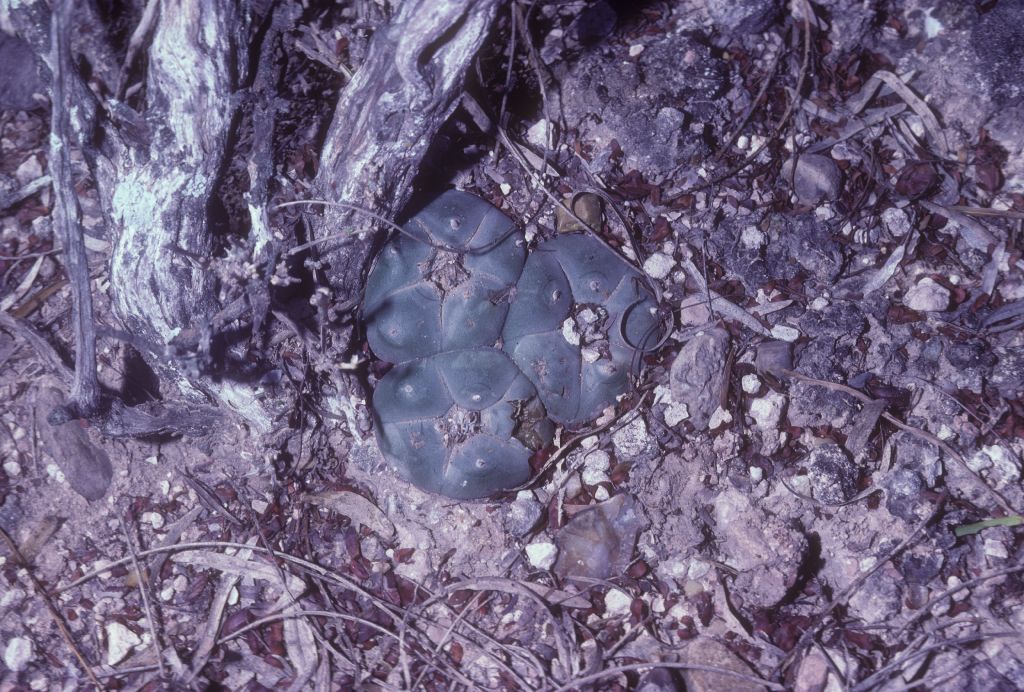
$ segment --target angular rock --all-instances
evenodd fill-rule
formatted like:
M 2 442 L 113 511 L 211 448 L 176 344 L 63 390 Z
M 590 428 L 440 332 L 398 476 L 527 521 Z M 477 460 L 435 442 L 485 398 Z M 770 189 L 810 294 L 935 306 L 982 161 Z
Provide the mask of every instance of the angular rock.
M 701 637 L 690 644 L 686 650 L 686 662 L 695 665 L 725 669 L 747 676 L 755 676 L 754 672 L 738 656 L 725 646 L 717 641 L 708 637 Z M 766 688 L 761 685 L 727 674 L 703 670 L 685 669 L 683 673 L 687 692 L 718 692 L 722 690 L 733 692 L 763 692 Z
M 753 505 L 747 495 L 733 488 L 716 497 L 714 511 L 714 533 L 719 545 L 722 561 L 739 572 L 731 590 L 733 598 L 746 609 L 770 608 L 783 600 L 798 578 L 800 566 L 808 546 L 805 536 L 782 520 Z
M 55 387 L 44 384 L 39 388 L 36 400 L 36 413 L 46 451 L 52 456 L 71 488 L 90 502 L 104 498 L 113 476 L 113 471 L 110 459 L 106 452 L 92 442 L 79 420 L 73 420 L 63 424 L 53 425 L 46 419 L 51 412 L 65 401 L 61 391 Z
M 685 344 L 672 363 L 670 374 L 670 383 L 673 401 L 686 405 L 690 420 L 698 431 L 705 429 L 720 403 L 720 397 L 726 376 L 725 367 L 730 340 L 728 332 L 720 328 L 713 328 L 700 333 Z
M 594 579 L 607 579 L 621 574 L 627 567 L 632 557 L 637 535 L 643 524 L 636 507 L 636 500 L 626 495 L 617 495 L 611 499 L 579 513 L 556 533 L 555 542 L 558 547 L 558 556 L 553 569 L 562 578 L 582 577 Z
M 651 447 L 652 440 L 648 433 L 647 427 L 643 418 L 637 415 L 627 424 L 618 429 L 613 435 L 613 443 L 618 461 L 624 461 L 634 459 L 640 456 Z

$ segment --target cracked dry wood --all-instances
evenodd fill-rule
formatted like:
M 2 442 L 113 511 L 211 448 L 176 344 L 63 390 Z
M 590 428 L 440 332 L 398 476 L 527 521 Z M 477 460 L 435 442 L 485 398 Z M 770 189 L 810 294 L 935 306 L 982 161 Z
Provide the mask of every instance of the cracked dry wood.
M 370 45 L 368 56 L 341 97 L 327 135 L 315 186 L 323 200 L 356 205 L 390 220 L 398 216 L 412 193 L 411 183 L 435 135 L 459 103 L 466 71 L 488 34 L 502 0 L 463 0 L 444 2 L 433 0 L 406 0 L 387 29 L 377 32 Z M 328 209 L 315 226 L 316 237 L 338 236 L 325 250 L 331 264 L 328 275 L 339 300 L 358 298 L 371 244 L 366 233 L 380 226 L 368 217 L 348 210 Z
M 237 4 L 184 0 L 172 11 L 162 10 L 156 21 L 145 74 L 145 110 L 141 115 L 122 103 L 109 101 L 98 105 L 106 118 L 99 121 L 104 131 L 99 152 L 79 141 L 92 167 L 113 243 L 110 275 L 114 310 L 130 332 L 161 347 L 183 330 L 202 330 L 220 310 L 215 293 L 216 283 L 207 265 L 213 247 L 208 205 L 226 165 L 239 102 L 236 92 L 246 79 L 247 54 L 256 33 Z M 316 185 L 324 201 L 356 204 L 386 219 L 398 216 L 410 196 L 412 181 L 433 138 L 460 101 L 466 70 L 487 36 L 502 0 L 405 0 L 390 23 L 372 37 L 367 58 L 342 93 L 324 143 Z M 263 434 L 271 431 L 281 405 L 259 395 L 258 384 L 197 376 L 180 364 L 151 363 L 173 377 L 187 400 L 202 401 L 210 393 Z M 328 278 L 337 297 L 358 296 L 371 243 L 365 233 L 342 240 L 326 250 L 330 263 Z M 46 46 L 49 9 L 45 0 L 0 1 L 15 26 L 41 53 Z M 375 227 L 352 213 L 330 210 L 315 225 L 317 239 L 344 230 L 368 231 Z M 83 114 L 92 126 L 98 102 L 80 78 L 76 78 L 68 111 Z M 345 402 L 328 401 L 327 409 L 342 410 Z

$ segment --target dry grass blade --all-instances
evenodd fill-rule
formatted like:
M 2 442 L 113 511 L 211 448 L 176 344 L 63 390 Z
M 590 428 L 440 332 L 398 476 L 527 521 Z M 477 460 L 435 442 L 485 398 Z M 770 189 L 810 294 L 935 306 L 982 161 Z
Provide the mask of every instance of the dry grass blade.
M 191 684 L 200 673 L 206 665 L 218 641 L 218 637 L 229 597 L 240 579 L 238 574 L 223 574 L 213 597 L 208 616 L 198 645 L 193 653 L 191 667 L 185 679 L 186 684 Z
M 889 71 L 882 70 L 874 73 L 857 96 L 849 101 L 848 106 L 852 113 L 859 113 L 874 96 L 882 84 L 886 85 L 908 104 L 922 120 L 931 139 L 938 147 L 940 155 L 944 158 L 948 158 L 950 154 L 948 143 L 944 132 L 930 107 L 908 87 L 900 77 Z
M 351 491 L 339 490 L 341 491 L 325 491 L 317 493 L 308 493 L 301 496 L 301 500 L 349 517 L 355 523 L 361 524 L 386 540 L 393 538 L 396 534 L 396 529 L 385 513 L 380 510 L 375 504 L 363 496 Z
M 940 205 L 923 199 L 920 204 L 930 211 L 934 213 L 945 217 L 959 226 L 961 230 L 961 237 L 973 248 L 987 252 L 991 246 L 996 245 L 996 238 L 982 223 L 959 211 L 952 207 Z
M 38 256 L 30 269 L 25 275 L 17 287 L 0 301 L 0 311 L 9 311 L 21 298 L 27 294 L 36 280 L 46 258 L 42 255 Z
M 727 318 L 736 320 L 752 331 L 762 336 L 773 338 L 771 330 L 766 327 L 755 317 L 742 308 L 736 305 L 708 287 L 703 275 L 693 262 L 690 257 L 686 256 L 680 261 L 687 276 L 697 284 L 699 290 L 710 304 Z

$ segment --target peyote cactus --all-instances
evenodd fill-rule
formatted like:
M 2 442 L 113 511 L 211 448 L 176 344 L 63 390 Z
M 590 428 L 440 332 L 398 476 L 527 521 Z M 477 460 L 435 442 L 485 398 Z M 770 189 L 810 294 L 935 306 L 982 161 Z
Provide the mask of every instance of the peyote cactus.
M 639 273 L 590 235 L 569 234 L 540 244 L 527 260 L 524 237 L 504 214 L 484 201 L 464 192 L 447 191 L 422 210 L 382 249 L 367 280 L 363 308 L 369 345 L 379 358 L 397 364 L 379 381 L 372 400 L 381 450 L 389 462 L 420 488 L 461 499 L 484 497 L 519 485 L 529 478 L 531 452 L 551 443 L 554 422 L 575 428 L 587 423 L 630 388 L 630 376 L 639 375 L 640 355 L 657 339 L 660 326 L 653 313 L 654 299 Z
M 518 282 L 516 299 L 510 307 L 503 333 L 504 349 L 536 386 L 553 422 L 576 428 L 593 419 L 630 387 L 630 377 L 639 375 L 640 355 L 658 340 L 659 324 L 652 310 L 656 307 L 652 294 L 642 282 L 640 274 L 591 235 L 573 234 L 560 236 L 539 245 L 530 256 Z
M 514 285 L 522 269 L 526 254 L 524 240 L 510 219 L 490 204 L 468 193 L 448 191 L 436 199 L 405 225 L 405 235 L 397 235 L 380 252 L 366 283 L 363 309 L 369 345 L 378 357 L 389 362 L 400 363 L 454 349 L 494 345 L 501 333 L 508 307 L 507 301 L 501 299 Z

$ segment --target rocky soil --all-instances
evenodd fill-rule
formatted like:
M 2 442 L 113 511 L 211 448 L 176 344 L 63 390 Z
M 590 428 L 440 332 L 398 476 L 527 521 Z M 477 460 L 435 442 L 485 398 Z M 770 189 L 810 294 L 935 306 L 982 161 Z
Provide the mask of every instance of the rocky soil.
M 518 223 L 531 243 L 582 226 L 566 206 L 651 279 L 669 336 L 650 354 L 634 392 L 581 429 L 560 429 L 552 446 L 535 455 L 529 486 L 485 502 L 462 502 L 423 492 L 400 478 L 378 451 L 367 405 L 384 370 L 360 339 L 342 355 L 330 351 L 331 331 L 355 314 L 319 299 L 315 258 L 266 280 L 279 287 L 272 310 L 287 330 L 228 341 L 227 356 L 269 399 L 289 391 L 303 408 L 283 412 L 271 436 L 230 415 L 212 434 L 113 439 L 81 421 L 55 426 L 47 419 L 68 392 L 63 378 L 73 345 L 67 278 L 51 224 L 46 87 L 27 69 L 0 76 L 0 446 L 0 631 L 0 689 L 276 689 L 999 690 L 1024 688 L 1024 546 L 1018 526 L 1024 522 L 1024 1 L 775 0 L 591 1 L 508 5 L 417 185 L 418 200 L 454 186 L 489 200 Z M 387 19 L 370 2 L 301 11 L 292 26 L 271 199 L 283 203 L 307 195 L 329 110 L 346 80 L 329 61 L 358 70 L 368 36 Z M 118 332 L 107 296 L 110 240 L 83 162 L 74 158 L 100 333 L 100 380 L 129 405 L 182 398 Z M 225 239 L 245 232 L 245 158 L 229 167 L 221 192 Z M 315 383 L 327 367 L 343 373 L 351 387 L 339 411 L 321 408 Z M 210 269 L 228 289 L 246 276 L 227 239 Z M 108 18 L 81 11 L 83 35 L 109 20 L 127 39 L 139 16 Z M 90 55 L 96 88 L 121 65 L 118 56 Z M 270 217 L 278 230 L 301 226 L 301 213 L 288 207 Z M 25 60 L 25 47 L 2 37 L 3 65 Z

